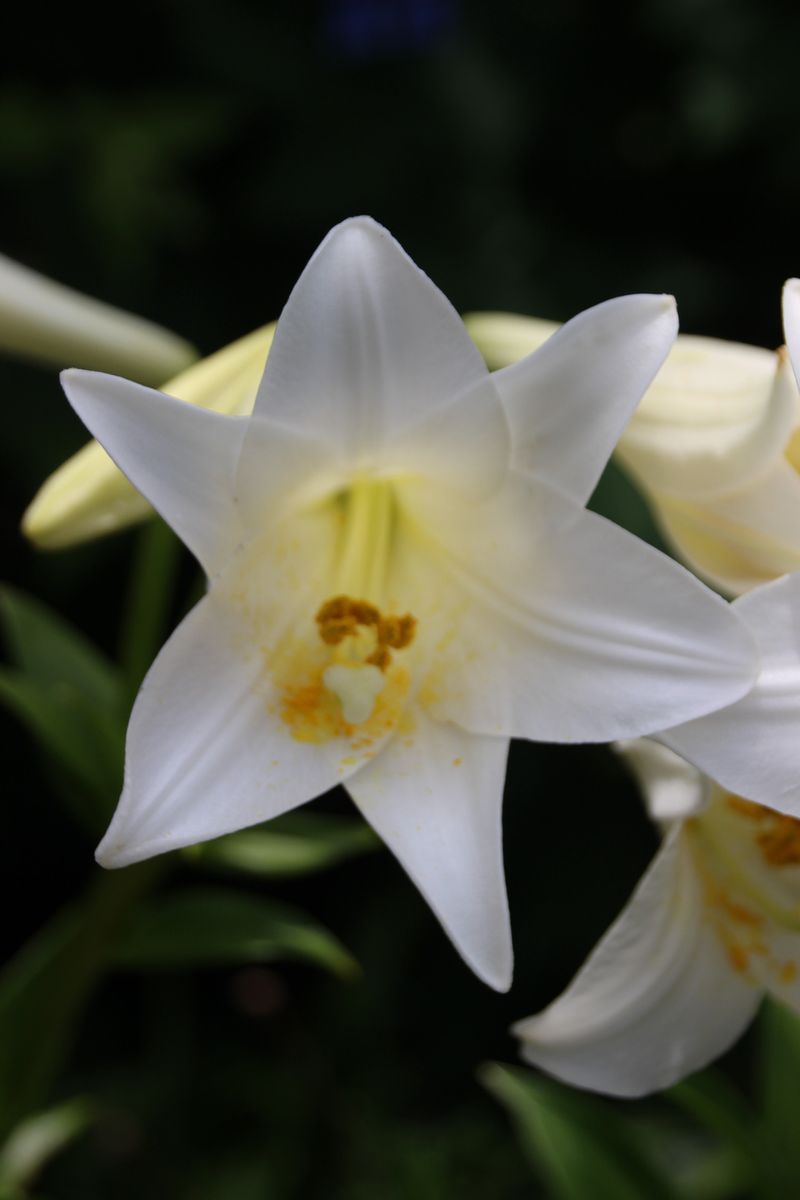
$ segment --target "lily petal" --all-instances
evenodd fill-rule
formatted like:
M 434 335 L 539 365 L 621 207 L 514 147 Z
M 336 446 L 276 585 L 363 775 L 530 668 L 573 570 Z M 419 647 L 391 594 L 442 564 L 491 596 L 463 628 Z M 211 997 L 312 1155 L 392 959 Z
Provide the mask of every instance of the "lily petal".
M 582 505 L 589 498 L 633 410 L 659 370 L 677 335 L 678 321 L 674 298 L 656 295 L 633 295 L 616 298 L 585 311 L 563 326 L 533 354 L 491 376 L 503 402 L 511 428 L 513 464 L 565 492 Z
M 560 327 L 559 323 L 516 314 L 499 312 L 477 312 L 464 315 L 463 320 L 468 332 L 480 351 L 489 369 L 494 371 L 517 362 L 539 349 Z
M 98 862 L 107 867 L 120 867 L 174 849 L 199 842 L 272 818 L 328 790 L 364 763 L 358 756 L 345 759 L 340 738 L 316 746 L 295 739 L 280 717 L 280 701 L 261 655 L 227 605 L 212 591 L 183 621 L 157 657 L 138 694 L 128 729 L 125 785 L 116 813 L 97 851 Z
M 241 537 L 240 518 L 233 499 L 233 479 L 247 424 L 246 418 L 228 417 L 201 409 L 135 383 L 99 373 L 70 370 L 62 373 L 62 385 L 74 409 L 126 476 L 180 536 L 210 576 L 221 568 Z
M 747 624 L 756 640 L 763 668 L 753 689 L 735 704 L 662 733 L 658 739 L 700 768 L 731 792 L 800 818 L 800 740 L 798 736 L 800 708 L 800 572 L 761 587 L 735 601 L 732 607 Z
M 346 786 L 363 815 L 391 849 L 424 896 L 462 957 L 481 979 L 500 992 L 510 987 L 513 958 L 508 908 L 503 871 L 501 814 L 508 743 L 507 739 L 474 737 L 448 724 L 431 721 L 420 708 L 412 711 L 410 728 L 401 730 L 374 761 L 360 770 Z
M 447 640 L 439 665 L 433 664 L 430 688 L 434 713 L 475 732 L 561 742 L 607 741 L 658 731 L 667 712 L 705 713 L 741 697 L 753 684 L 757 665 L 753 639 L 729 606 L 676 563 L 609 522 L 524 475 L 512 472 L 505 486 L 473 511 L 447 502 L 430 489 L 420 489 L 414 505 L 436 537 L 413 546 L 406 557 L 419 593 L 427 588 L 426 613 L 442 608 Z
M 800 279 L 794 278 L 785 281 L 782 300 L 784 331 L 787 346 L 795 373 L 800 384 Z
M 717 492 L 743 488 L 782 456 L 798 417 L 798 390 L 784 351 L 776 354 L 758 347 L 682 335 L 620 438 L 616 454 L 647 493 L 701 500 Z
M 371 471 L 413 466 L 435 478 L 453 479 L 463 488 L 476 493 L 493 487 L 507 467 L 509 429 L 486 367 L 454 308 L 384 229 L 368 218 L 356 218 L 337 226 L 321 244 L 297 283 L 280 318 L 254 411 L 256 417 L 304 431 L 310 428 L 325 432 L 332 461 Z
M 570 1084 L 618 1096 L 635 1097 L 666 1087 L 708 1063 L 732 1044 L 754 1014 L 762 993 L 730 965 L 723 945 L 707 913 L 702 888 L 680 825 L 669 834 L 623 913 L 605 935 L 565 992 L 542 1013 L 517 1023 L 512 1030 L 522 1041 L 522 1057 Z
M 64 548 L 118 530 L 152 515 L 151 506 L 124 476 L 97 441 L 91 441 L 58 468 L 42 485 L 23 516 L 22 530 L 39 548 L 50 549 Z M 164 384 L 160 390 L 181 400 L 228 415 L 244 415 L 251 411 L 274 330 L 274 325 L 267 325 L 194 364 Z
M 800 477 L 782 456 L 769 468 L 743 488 L 703 498 L 703 504 L 673 496 L 657 495 L 654 513 L 668 540 L 696 573 L 730 595 L 738 595 L 800 568 Z

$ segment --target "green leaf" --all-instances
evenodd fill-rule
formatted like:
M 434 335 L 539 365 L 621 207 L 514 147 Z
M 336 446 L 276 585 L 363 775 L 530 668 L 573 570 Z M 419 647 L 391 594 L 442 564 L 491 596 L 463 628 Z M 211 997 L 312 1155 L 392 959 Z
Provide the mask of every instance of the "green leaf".
M 140 909 L 126 927 L 114 950 L 114 963 L 119 966 L 138 969 L 166 969 L 204 967 L 292 958 L 312 961 L 342 976 L 353 975 L 358 969 L 355 961 L 333 935 L 301 911 L 256 894 L 219 887 L 199 887 L 177 890 L 156 898 Z
M 76 1098 L 28 1117 L 12 1130 L 0 1151 L 0 1187 L 11 1191 L 29 1186 L 47 1163 L 83 1133 L 94 1120 L 94 1112 L 87 1100 Z
M 366 823 L 356 819 L 316 813 L 293 813 L 273 819 L 266 826 L 247 829 L 188 849 L 183 853 L 193 863 L 210 869 L 239 872 L 258 876 L 281 877 L 307 873 L 322 869 L 345 859 L 379 848 L 381 841 Z
M 62 791 L 78 820 L 94 833 L 107 822 L 111 806 L 119 791 L 122 775 L 124 728 L 111 710 L 100 708 L 68 682 L 45 683 L 17 672 L 0 668 L 0 700 L 29 730 L 57 769 L 68 772 L 67 791 Z
M 760 1045 L 761 1053 L 758 1060 L 762 1119 L 757 1128 L 760 1174 L 758 1195 L 776 1200 L 783 1200 L 796 1194 L 797 1182 L 800 1177 L 800 1139 L 798 1135 L 798 1110 L 800 1106 L 800 1018 L 777 1002 L 767 999 L 762 1008 L 759 1020 Z
M 84 900 L 61 911 L 20 949 L 0 973 L 0 1137 L 9 1132 L 20 1118 L 41 1106 L 68 1050 L 75 1022 L 107 960 L 109 947 L 124 916 L 163 871 L 167 860 L 161 859 L 115 872 L 98 874 Z
M 10 658 L 25 676 L 43 687 L 65 685 L 103 710 L 118 710 L 122 701 L 122 681 L 118 670 L 86 638 L 38 601 L 5 585 L 0 590 L 0 622 Z
M 82 636 L 37 601 L 5 586 L 0 591 L 0 625 L 10 656 L 17 669 L 0 668 L 0 701 L 22 722 L 42 746 L 59 792 L 77 819 L 94 835 L 105 825 L 121 784 L 124 740 L 125 702 L 121 674 Z
M 674 1086 L 664 1094 L 667 1099 L 714 1135 L 724 1144 L 735 1149 L 743 1161 L 743 1171 L 746 1161 L 751 1161 L 754 1151 L 753 1136 L 755 1114 L 739 1092 L 734 1088 L 720 1070 L 707 1069 Z
M 520 1142 L 535 1169 L 550 1185 L 553 1195 L 563 1200 L 657 1200 L 677 1200 L 659 1166 L 649 1158 L 634 1128 L 604 1103 L 556 1084 L 526 1069 L 487 1063 L 479 1074 L 480 1081 L 508 1110 L 516 1127 Z

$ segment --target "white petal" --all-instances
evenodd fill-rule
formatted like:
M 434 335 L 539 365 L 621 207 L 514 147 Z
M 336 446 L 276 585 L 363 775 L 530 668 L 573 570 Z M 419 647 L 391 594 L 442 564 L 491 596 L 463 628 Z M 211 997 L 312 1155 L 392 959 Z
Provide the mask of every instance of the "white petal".
M 161 383 L 188 365 L 197 356 L 192 347 L 182 339 L 150 322 L 81 294 L 0 255 L 0 349 L 60 366 L 76 365 L 127 374 L 146 382 Z
M 646 493 L 662 493 L 686 499 L 741 487 L 753 480 L 773 462 L 780 459 L 798 418 L 798 390 L 785 357 L 759 348 L 701 338 L 679 337 L 672 352 L 621 436 L 616 452 L 619 459 L 630 469 Z
M 787 346 L 796 377 L 800 383 L 800 279 L 792 278 L 785 283 L 783 291 L 783 310 L 784 332 Z
M 666 536 L 682 559 L 700 575 L 731 595 L 738 595 L 779 576 L 800 568 L 800 477 L 785 459 L 779 458 L 770 469 L 740 489 L 697 500 L 661 495 L 654 497 L 655 514 Z
M 749 957 L 748 967 L 768 993 L 800 1015 L 800 934 L 797 929 L 784 927 L 769 920 L 759 929 L 759 936 L 767 946 L 767 956 L 754 954 Z
M 417 494 L 415 513 L 429 538 L 407 548 L 407 571 L 416 571 L 417 594 L 429 593 L 416 615 L 433 614 L 439 605 L 445 626 L 440 661 L 432 663 L 431 703 L 436 714 L 480 733 L 556 741 L 603 741 L 636 736 L 663 728 L 663 713 L 676 712 L 702 714 L 739 698 L 752 685 L 757 667 L 752 639 L 731 608 L 677 564 L 614 525 L 518 473 L 511 473 L 506 486 L 480 507 L 450 506 L 432 488 Z
M 22 527 L 25 535 L 44 549 L 65 547 L 109 533 L 141 520 L 152 512 L 148 503 L 121 473 L 98 442 L 93 440 L 60 466 L 44 483 L 23 516 Z M 266 326 L 192 365 L 162 386 L 162 390 L 177 398 L 226 415 L 242 415 L 251 411 L 274 328 Z
M 754 688 L 742 699 L 725 709 L 667 731 L 659 739 L 699 767 L 729 791 L 795 816 L 800 816 L 800 613 L 800 574 L 794 574 L 759 588 L 736 601 L 732 607 L 747 624 L 757 642 L 763 667 Z
M 120 378 L 98 373 L 71 370 L 61 373 L 63 387 L 76 412 L 128 478 L 179 535 L 210 575 L 221 569 L 241 537 L 241 525 L 233 497 L 234 473 L 247 422 L 247 418 L 222 416 Z
M 516 467 L 528 471 L 584 504 L 592 492 L 625 424 L 664 360 L 678 332 L 677 314 L 673 297 L 652 295 L 632 295 L 605 302 L 573 318 L 531 356 L 492 375 L 503 401 L 512 431 L 512 461 Z
M 522 1057 L 568 1083 L 613 1095 L 634 1097 L 669 1086 L 721 1054 L 739 1035 L 755 1012 L 761 993 L 730 965 L 723 945 L 704 907 L 702 885 L 678 826 L 666 840 L 626 909 L 608 931 L 566 991 L 542 1013 L 517 1023 L 513 1031 L 522 1041 Z
M 128 730 L 124 791 L 109 829 L 96 853 L 103 866 L 119 867 L 269 819 L 307 801 L 345 779 L 365 761 L 343 747 L 341 738 L 317 744 L 296 740 L 281 718 L 280 702 L 259 646 L 213 590 L 184 620 L 159 654 L 136 699 Z
M 507 467 L 508 431 L 502 408 L 484 364 L 453 307 L 384 229 L 364 217 L 337 226 L 321 244 L 295 287 L 279 321 L 255 408 L 256 416 L 326 439 L 331 463 L 364 470 L 408 469 L 455 480 L 465 489 L 480 491 L 492 487 Z
M 347 787 L 362 813 L 400 861 L 433 910 L 462 957 L 482 980 L 502 992 L 510 987 L 513 960 L 502 856 L 501 812 L 508 740 L 471 736 L 450 725 L 431 721 L 419 708 L 412 713 L 412 726 L 399 732 L 377 758 L 349 781 Z
M 638 783 L 651 818 L 659 822 L 667 822 L 692 816 L 703 810 L 709 803 L 712 784 L 704 775 L 680 756 L 652 739 L 643 738 L 615 743 L 614 749 L 622 756 Z

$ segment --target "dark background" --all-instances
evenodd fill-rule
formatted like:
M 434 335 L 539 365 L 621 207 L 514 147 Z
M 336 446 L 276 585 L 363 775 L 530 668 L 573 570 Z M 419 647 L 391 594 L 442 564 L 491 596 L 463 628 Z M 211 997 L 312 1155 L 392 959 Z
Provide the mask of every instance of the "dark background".
M 749 0 L 651 0 L 638 4 L 329 0 L 325 3 L 164 0 L 101 16 L 67 6 L 16 11 L 0 84 L 0 249 L 31 267 L 176 330 L 207 352 L 276 316 L 302 267 L 331 224 L 362 211 L 383 222 L 460 309 L 507 309 L 560 320 L 599 300 L 630 291 L 675 292 L 684 330 L 774 346 L 780 341 L 780 285 L 800 268 L 797 227 L 800 210 L 800 9 Z M 276 891 L 316 912 L 360 958 L 365 977 L 357 984 L 334 983 L 309 968 L 270 969 L 258 977 L 271 998 L 262 1016 L 248 1015 L 236 972 L 112 980 L 97 993 L 62 1088 L 86 1087 L 104 1098 L 109 1116 L 94 1139 L 53 1167 L 52 1195 L 366 1198 L 531 1195 L 533 1185 L 502 1117 L 473 1080 L 478 1062 L 515 1055 L 506 1025 L 552 999 L 628 894 L 655 842 L 629 781 L 607 750 L 517 746 L 512 754 L 506 801 L 509 881 L 519 967 L 510 998 L 491 995 L 459 962 L 416 892 L 385 853 Z M 51 371 L 3 362 L 0 485 L 3 576 L 56 606 L 108 650 L 114 649 L 132 534 L 50 557 L 27 548 L 16 533 L 19 516 L 41 480 L 85 439 Z M 56 806 L 31 744 L 3 717 L 9 951 L 94 872 L 90 847 Z M 341 796 L 322 803 L 347 809 Z

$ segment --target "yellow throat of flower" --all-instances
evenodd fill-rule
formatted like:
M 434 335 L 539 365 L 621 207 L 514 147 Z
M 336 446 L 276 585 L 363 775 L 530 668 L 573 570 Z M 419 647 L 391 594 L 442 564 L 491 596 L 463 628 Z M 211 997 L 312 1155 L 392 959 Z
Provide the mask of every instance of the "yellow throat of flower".
M 336 554 L 335 594 L 324 600 L 315 614 L 316 644 L 323 654 L 313 653 L 314 667 L 296 662 L 284 687 L 283 719 L 298 740 L 320 742 L 334 736 L 359 736 L 358 749 L 396 725 L 409 684 L 408 669 L 395 662 L 395 653 L 404 651 L 413 641 L 418 620 L 409 613 L 398 615 L 382 612 L 398 515 L 393 483 L 385 480 L 358 479 L 338 495 L 335 501 L 342 515 Z

